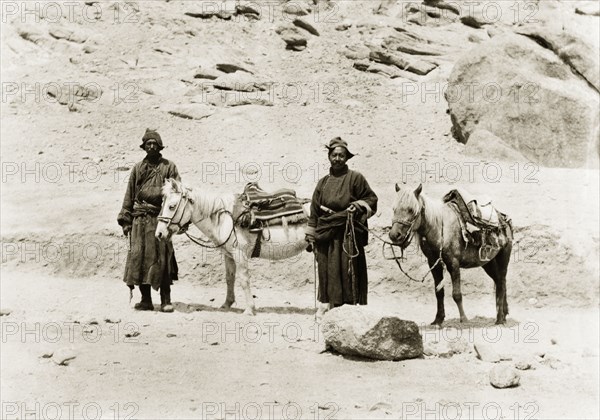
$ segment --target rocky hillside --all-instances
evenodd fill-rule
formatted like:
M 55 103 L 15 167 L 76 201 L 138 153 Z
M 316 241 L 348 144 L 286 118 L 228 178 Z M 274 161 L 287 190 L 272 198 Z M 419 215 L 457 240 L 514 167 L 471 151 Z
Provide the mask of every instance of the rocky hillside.
M 163 155 L 177 163 L 186 184 L 236 192 L 248 181 L 259 181 L 266 189 L 291 185 L 303 196 L 310 196 L 316 182 L 328 169 L 323 144 L 337 134 L 348 140 L 357 157 L 350 164 L 364 173 L 381 198 L 381 210 L 373 224 L 382 234 L 389 223 L 394 181 L 425 182 L 425 191 L 439 197 L 456 183 L 493 197 L 498 207 L 511 214 L 520 230 L 519 242 L 530 242 L 514 272 L 525 282 L 515 288 L 533 293 L 565 293 L 563 280 L 568 276 L 577 296 L 593 296 L 597 281 L 598 206 L 581 199 L 597 197 L 597 171 L 582 168 L 598 166 L 598 1 L 547 1 L 481 2 L 426 0 L 422 2 L 384 1 L 155 1 L 2 3 L 2 148 L 3 170 L 2 221 L 4 265 L 45 265 L 62 274 L 119 276 L 123 261 L 106 249 L 120 249 L 124 244 L 115 221 L 131 165 L 144 155 L 137 146 L 146 127 L 158 128 L 167 146 Z M 62 249 L 69 243 L 99 247 L 101 256 L 51 259 L 41 250 L 51 240 Z M 221 273 L 218 255 L 196 260 L 195 250 L 181 241 L 183 269 Z M 382 260 L 378 244 L 371 245 L 375 285 L 397 277 L 392 264 Z M 22 250 L 30 241 L 42 257 L 32 261 Z M 311 260 L 295 261 L 297 271 L 310 274 Z M 557 284 L 544 284 L 550 273 L 563 272 Z M 554 264 L 530 263 L 535 254 Z

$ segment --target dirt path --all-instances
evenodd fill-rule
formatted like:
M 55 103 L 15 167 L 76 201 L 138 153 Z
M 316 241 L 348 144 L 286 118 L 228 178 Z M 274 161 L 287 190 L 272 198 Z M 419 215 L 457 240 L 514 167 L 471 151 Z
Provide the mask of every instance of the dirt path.
M 447 303 L 448 327 L 438 331 L 427 326 L 434 313 L 434 297 L 372 293 L 370 304 L 420 324 L 425 342 L 449 342 L 461 337 L 469 343 L 469 351 L 449 358 L 429 358 L 399 362 L 360 361 L 326 353 L 318 325 L 313 323 L 311 284 L 290 292 L 277 288 L 253 288 L 260 306 L 258 316 L 249 319 L 238 311 L 223 312 L 216 309 L 224 296 L 224 287 L 210 288 L 183 283 L 175 286 L 176 313 L 141 313 L 130 310 L 126 289 L 117 281 L 104 278 L 81 279 L 31 276 L 3 272 L 1 306 L 14 309 L 9 316 L 2 317 L 2 384 L 3 415 L 37 409 L 40 418 L 51 418 L 58 406 L 64 419 L 69 411 L 93 418 L 99 409 L 103 418 L 112 418 L 118 408 L 120 417 L 147 418 L 422 418 L 589 418 L 598 417 L 598 317 L 595 309 L 541 308 L 512 305 L 507 327 L 493 326 L 493 299 L 465 297 L 466 311 L 473 321 L 456 329 L 456 310 L 450 298 Z M 500 390 L 492 388 L 487 377 L 492 364 L 477 360 L 472 345 L 486 343 L 511 360 L 505 365 L 528 359 L 535 370 L 522 371 L 519 388 Z M 68 366 L 60 366 L 42 355 L 65 348 L 71 349 L 76 357 Z

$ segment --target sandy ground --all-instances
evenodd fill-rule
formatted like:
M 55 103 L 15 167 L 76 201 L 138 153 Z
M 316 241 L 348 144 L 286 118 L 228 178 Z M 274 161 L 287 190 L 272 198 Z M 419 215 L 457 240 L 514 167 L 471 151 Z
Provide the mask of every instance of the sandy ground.
M 451 125 L 443 95 L 402 95 L 408 81 L 359 72 L 337 51 L 378 31 L 336 31 L 332 25 L 320 25 L 323 36 L 313 39 L 304 53 L 287 51 L 273 30 L 279 22 L 232 23 L 183 19 L 181 2 L 141 2 L 141 20 L 122 26 L 105 20 L 85 28 L 101 36 L 96 53 L 84 54 L 63 42 L 42 46 L 16 39 L 10 24 L 3 27 L 3 41 L 22 54 L 3 49 L 2 77 L 27 87 L 50 82 L 94 82 L 104 87 L 102 99 L 74 112 L 52 101 L 36 100 L 33 95 L 2 102 L 1 299 L 2 316 L 1 369 L 2 418 L 313 418 L 599 418 L 599 183 L 598 170 L 547 168 L 526 162 L 471 155 L 450 136 Z M 393 262 L 384 260 L 379 242 L 373 238 L 367 249 L 371 306 L 419 323 L 425 342 L 447 344 L 461 337 L 469 343 L 467 351 L 449 358 L 433 357 L 400 362 L 377 362 L 346 358 L 326 352 L 319 328 L 314 322 L 314 285 L 312 256 L 306 253 L 283 262 L 253 261 L 250 266 L 258 313 L 253 319 L 242 315 L 243 295 L 238 285 L 236 309 L 226 312 L 217 309 L 225 298 L 224 267 L 219 253 L 200 249 L 181 236 L 174 239 L 182 279 L 173 287 L 174 314 L 135 312 L 121 279 L 128 245 L 116 222 L 131 165 L 143 157 L 138 142 L 147 126 L 158 128 L 166 145 L 164 156 L 175 161 L 187 186 L 238 193 L 246 182 L 257 181 L 267 190 L 285 186 L 296 189 L 299 196 L 310 197 L 317 181 L 328 169 L 324 144 L 340 134 L 358 155 L 349 166 L 363 173 L 379 197 L 379 212 L 370 220 L 375 233 L 384 235 L 390 223 L 395 182 L 424 183 L 424 193 L 438 198 L 456 186 L 492 198 L 497 208 L 513 217 L 515 244 L 508 277 L 509 322 L 496 328 L 492 282 L 481 269 L 463 270 L 463 295 L 469 323 L 460 326 L 456 307 L 447 291 L 445 329 L 428 328 L 436 312 L 431 277 L 421 284 L 404 279 Z M 270 96 L 275 105 L 222 108 L 204 120 L 185 120 L 166 113 L 162 106 L 186 102 L 199 86 L 181 85 L 199 66 L 251 60 L 255 73 L 282 86 L 301 87 L 297 100 L 279 88 Z M 535 369 L 522 371 L 519 388 L 494 390 L 487 377 L 493 364 L 477 360 L 472 345 L 485 343 L 504 356 L 503 365 L 528 360 Z M 430 31 L 431 37 L 468 50 L 468 35 L 485 33 L 456 23 L 445 32 Z M 457 55 L 449 54 L 418 88 L 431 88 L 446 81 Z M 424 256 L 411 247 L 405 266 L 416 277 L 426 273 Z M 69 351 L 76 357 L 66 366 L 58 366 L 53 360 Z M 143 93 L 149 82 L 158 94 Z M 172 54 L 156 52 L 157 44 Z M 45 31 L 45 21 L 35 27 Z

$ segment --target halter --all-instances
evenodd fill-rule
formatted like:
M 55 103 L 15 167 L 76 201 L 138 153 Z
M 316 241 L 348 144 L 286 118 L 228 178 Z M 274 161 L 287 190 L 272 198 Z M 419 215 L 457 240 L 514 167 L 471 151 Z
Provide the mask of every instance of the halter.
M 173 216 L 169 217 L 159 215 L 157 219 L 161 222 L 167 223 L 167 230 L 171 224 L 176 225 L 179 229 L 179 233 L 185 232 L 191 223 L 191 218 L 185 225 L 180 225 L 183 218 L 183 210 L 178 222 L 173 222 L 174 217 L 176 216 L 180 208 L 184 209 L 188 201 L 193 204 L 193 201 L 188 195 L 189 190 L 186 190 L 182 192 L 180 197 L 177 203 Z M 184 203 L 183 208 L 181 205 L 183 201 Z
M 181 194 L 181 196 L 176 206 L 173 216 L 169 217 L 158 215 L 158 221 L 167 223 L 166 229 L 172 224 L 179 228 L 178 234 L 184 233 L 195 243 L 203 247 L 216 249 L 221 247 L 229 241 L 233 234 L 237 243 L 237 236 L 235 232 L 235 222 L 233 223 L 232 228 L 226 240 L 216 246 L 210 245 L 210 241 L 206 241 L 201 238 L 190 235 L 187 231 L 191 223 L 191 220 L 181 226 L 181 222 L 183 218 L 183 212 L 177 222 L 173 222 L 173 218 L 177 215 L 182 202 L 186 203 L 181 207 L 184 208 L 188 201 L 192 204 L 194 203 L 193 199 L 189 197 L 188 193 L 192 190 L 186 188 Z M 224 213 L 229 214 L 233 218 L 232 213 L 223 209 L 213 213 Z
M 404 221 L 396 218 L 392 218 L 392 228 L 394 224 L 399 224 L 404 226 L 408 226 L 409 229 L 407 234 L 405 236 L 400 242 L 400 244 L 409 244 L 412 239 L 414 235 L 415 230 L 412 229 L 415 223 L 420 216 L 424 206 L 418 200 L 419 204 L 419 208 L 412 220 L 408 221 Z

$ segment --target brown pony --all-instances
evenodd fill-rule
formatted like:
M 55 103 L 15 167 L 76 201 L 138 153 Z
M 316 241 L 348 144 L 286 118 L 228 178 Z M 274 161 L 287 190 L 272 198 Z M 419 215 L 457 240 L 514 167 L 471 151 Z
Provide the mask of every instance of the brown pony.
M 458 216 L 450 206 L 440 201 L 435 201 L 422 194 L 422 185 L 418 186 L 415 190 L 396 184 L 397 197 L 394 204 L 392 226 L 389 236 L 392 241 L 405 249 L 415 235 L 426 258 L 434 278 L 435 291 L 437 302 L 437 313 L 432 325 L 442 325 L 445 317 L 443 278 L 443 264 L 452 278 L 452 296 L 458 307 L 461 323 L 468 320 L 463 310 L 460 275 L 460 268 L 482 267 L 495 282 L 497 318 L 495 324 L 505 324 L 508 313 L 508 306 L 506 294 L 506 275 L 512 249 L 512 232 L 509 224 L 498 236 L 498 248 L 488 255 L 489 259 L 481 260 L 478 247 L 466 243 L 463 237 Z

